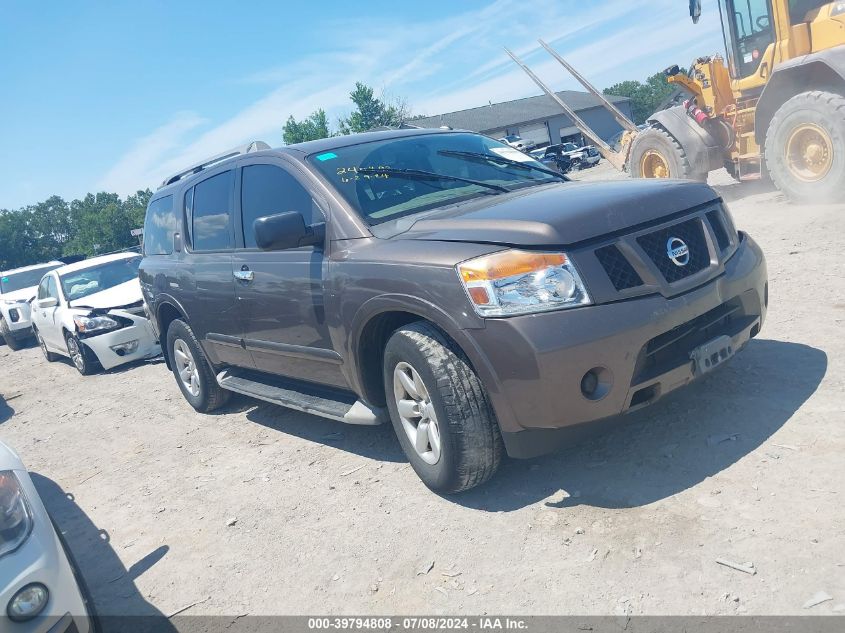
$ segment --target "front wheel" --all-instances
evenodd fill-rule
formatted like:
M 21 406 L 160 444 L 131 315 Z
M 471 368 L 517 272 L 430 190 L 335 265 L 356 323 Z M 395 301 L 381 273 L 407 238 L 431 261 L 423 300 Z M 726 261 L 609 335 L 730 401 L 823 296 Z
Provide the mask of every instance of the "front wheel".
M 828 202 L 841 200 L 842 192 L 845 187 L 845 97 L 834 93 L 819 91 L 811 91 L 794 96 L 783 104 L 774 115 L 766 135 L 765 158 L 770 175 L 776 186 L 794 202 Z
M 74 365 L 81 375 L 86 376 L 93 374 L 99 369 L 99 363 L 94 354 L 79 338 L 69 333 L 66 338 L 66 342 L 68 353 Z
M 706 174 L 702 174 L 695 171 L 690 163 L 684 150 L 675 138 L 661 128 L 653 127 L 643 131 L 634 139 L 629 162 L 631 175 L 636 178 L 667 178 L 697 180 L 701 181 L 706 180 Z
M 484 483 L 495 473 L 501 461 L 503 452 L 502 440 L 493 411 L 481 382 L 461 350 L 432 325 L 424 322 L 417 322 L 399 329 L 389 339 L 385 349 L 383 366 L 386 397 L 392 423 L 401 445 L 413 468 L 422 481 L 433 491 L 450 493 L 463 491 Z
M 4 318 L 0 318 L 0 335 L 4 340 L 6 344 L 11 350 L 16 351 L 23 349 L 24 345 L 23 341 L 15 337 L 11 332 Z
M 207 413 L 216 410 L 228 400 L 230 392 L 221 388 L 218 384 L 214 374 L 191 328 L 184 321 L 176 319 L 172 322 L 167 331 L 167 346 L 171 367 L 179 387 L 185 398 L 196 411 Z

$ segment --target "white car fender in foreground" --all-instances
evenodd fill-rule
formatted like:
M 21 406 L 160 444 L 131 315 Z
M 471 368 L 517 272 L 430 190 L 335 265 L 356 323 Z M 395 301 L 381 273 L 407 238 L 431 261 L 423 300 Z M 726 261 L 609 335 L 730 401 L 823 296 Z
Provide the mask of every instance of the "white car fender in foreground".
M 27 537 L 13 550 L 0 557 L 0 607 L 3 613 L 0 630 L 45 633 L 62 621 L 70 625 L 72 621 L 79 633 L 86 633 L 92 630 L 90 614 L 66 553 L 54 529 L 50 518 L 23 464 L 17 454 L 0 441 L 0 473 L 12 473 L 20 488 L 30 515 L 31 529 Z M 19 591 L 33 583 L 46 587 L 49 597 L 43 610 L 31 620 L 15 623 L 7 617 L 9 603 Z M 8 497 L 0 492 L 0 505 Z

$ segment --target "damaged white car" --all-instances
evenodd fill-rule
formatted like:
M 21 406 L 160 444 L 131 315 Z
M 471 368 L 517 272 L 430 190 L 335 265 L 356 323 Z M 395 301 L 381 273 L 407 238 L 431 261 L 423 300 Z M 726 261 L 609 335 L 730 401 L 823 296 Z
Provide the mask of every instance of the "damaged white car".
M 33 330 L 47 360 L 53 362 L 61 355 L 69 357 L 79 372 L 84 375 L 92 374 L 101 367 L 108 370 L 119 365 L 160 355 L 161 351 L 156 335 L 145 315 L 138 274 L 141 256 L 135 253 L 121 253 L 89 259 L 59 268 L 42 277 L 32 308 Z

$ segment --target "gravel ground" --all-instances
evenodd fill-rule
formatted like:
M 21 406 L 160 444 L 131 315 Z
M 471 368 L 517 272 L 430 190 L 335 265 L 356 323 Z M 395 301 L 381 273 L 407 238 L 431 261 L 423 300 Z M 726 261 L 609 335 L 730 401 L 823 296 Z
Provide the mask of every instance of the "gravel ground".
M 778 193 L 732 183 L 723 173 L 711 180 L 730 202 L 739 227 L 755 236 L 768 255 L 772 303 L 762 334 L 725 368 L 646 409 L 626 417 L 618 429 L 540 460 L 508 461 L 490 484 L 460 496 L 442 498 L 425 489 L 404 459 L 390 428 L 350 427 L 238 397 L 217 415 L 199 415 L 189 407 L 162 362 L 150 362 L 83 379 L 67 361 L 47 364 L 36 346 L 17 353 L 0 346 L 0 437 L 21 453 L 71 546 L 102 614 L 170 614 L 191 604 L 190 614 L 388 613 L 639 614 L 826 614 L 845 604 L 845 392 L 845 258 L 845 206 L 789 206 Z M 606 164 L 576 175 L 584 179 L 618 177 Z M 754 565 L 755 576 L 717 564 L 718 558 Z M 821 590 L 833 599 L 806 610 L 801 605 Z

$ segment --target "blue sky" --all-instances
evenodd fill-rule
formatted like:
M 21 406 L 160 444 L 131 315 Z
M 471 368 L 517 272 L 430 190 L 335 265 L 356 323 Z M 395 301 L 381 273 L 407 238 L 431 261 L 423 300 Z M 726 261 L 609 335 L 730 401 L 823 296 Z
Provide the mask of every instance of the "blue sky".
M 422 2 L 323 0 L 319 2 L 252 1 L 244 2 L 5 2 L 0 19 L 0 208 L 16 208 L 57 194 L 69 199 L 103 189 L 124 195 L 146 187 L 155 188 L 165 175 L 199 159 L 255 138 L 280 146 L 282 127 L 289 114 L 301 118 L 323 106 L 333 120 L 349 111 L 348 94 L 357 79 L 407 101 L 414 113 L 431 115 L 539 93 L 536 87 L 501 51 L 504 45 L 519 53 L 554 89 L 579 88 L 535 43 L 543 37 L 600 88 L 625 79 L 641 79 L 675 62 L 686 66 L 696 56 L 723 51 L 715 0 L 704 0 L 704 14 L 698 26 L 689 21 L 686 0 L 627 1 L 623 0 L 429 0 Z

